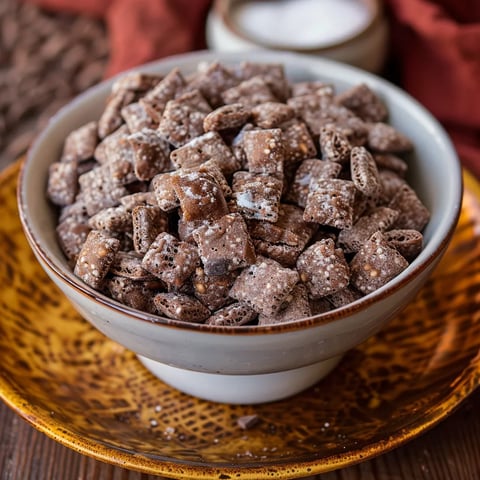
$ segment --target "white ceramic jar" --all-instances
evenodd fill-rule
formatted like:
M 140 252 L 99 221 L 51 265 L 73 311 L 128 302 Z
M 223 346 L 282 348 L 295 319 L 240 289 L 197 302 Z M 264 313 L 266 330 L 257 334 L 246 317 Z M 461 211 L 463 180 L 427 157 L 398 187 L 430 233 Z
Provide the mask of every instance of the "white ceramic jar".
M 384 65 L 388 49 L 388 25 L 380 0 L 216 0 L 208 16 L 206 31 L 207 44 L 211 50 L 225 52 L 242 51 L 260 48 L 287 51 L 326 57 L 356 66 L 371 72 L 379 73 Z

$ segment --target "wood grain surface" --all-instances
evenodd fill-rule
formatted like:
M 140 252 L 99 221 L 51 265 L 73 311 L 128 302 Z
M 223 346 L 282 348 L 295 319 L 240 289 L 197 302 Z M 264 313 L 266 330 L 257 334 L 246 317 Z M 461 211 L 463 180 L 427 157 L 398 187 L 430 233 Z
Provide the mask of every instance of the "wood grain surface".
M 480 476 L 480 390 L 471 395 L 455 413 L 429 432 L 402 447 L 371 460 L 348 468 L 308 478 L 326 480 L 477 480 Z M 81 455 L 57 443 L 33 428 L 0 402 L 0 480 L 154 480 L 162 477 L 140 473 L 109 465 Z

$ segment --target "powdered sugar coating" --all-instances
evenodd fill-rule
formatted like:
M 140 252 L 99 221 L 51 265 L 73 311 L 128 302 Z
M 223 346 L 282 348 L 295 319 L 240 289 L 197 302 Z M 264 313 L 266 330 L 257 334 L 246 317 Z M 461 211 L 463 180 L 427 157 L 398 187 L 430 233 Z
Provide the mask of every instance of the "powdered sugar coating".
M 408 265 L 407 260 L 394 248 L 390 246 L 381 232 L 376 232 L 366 241 L 352 260 L 350 264 L 351 274 L 351 282 L 354 287 L 365 294 L 372 292 L 385 284 L 405 269 Z
M 274 315 L 279 309 L 299 279 L 299 275 L 295 270 L 282 267 L 278 262 L 265 257 L 258 256 L 256 263 L 244 269 L 234 283 L 230 292 L 231 297 L 248 305 L 257 312 L 269 316 Z
M 350 280 L 350 271 L 342 250 L 336 247 L 332 239 L 326 239 L 317 242 L 305 250 L 299 257 L 297 261 L 297 269 L 300 275 L 300 279 L 307 287 L 312 298 L 321 298 L 346 288 Z
M 74 273 L 86 283 L 94 288 L 99 288 L 102 284 L 109 270 L 110 266 L 113 262 L 116 254 L 120 247 L 120 243 L 118 239 L 112 237 L 100 231 L 92 230 L 88 235 L 77 258 L 74 270 Z
M 334 227 L 340 229 L 352 227 L 353 221 L 353 206 L 355 198 L 355 187 L 352 181 L 337 179 L 317 181 L 315 190 L 310 190 L 303 216 L 304 220 L 308 222 L 315 222 L 324 225 Z

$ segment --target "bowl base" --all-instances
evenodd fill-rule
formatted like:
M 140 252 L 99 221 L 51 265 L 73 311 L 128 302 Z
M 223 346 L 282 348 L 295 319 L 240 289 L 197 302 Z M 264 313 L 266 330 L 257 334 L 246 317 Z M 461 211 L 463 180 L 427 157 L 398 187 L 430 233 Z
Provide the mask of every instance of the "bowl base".
M 171 386 L 183 392 L 199 398 L 220 403 L 239 404 L 251 404 L 264 403 L 279 400 L 296 394 L 315 384 L 334 369 L 342 357 L 342 354 L 317 363 L 290 370 L 272 373 L 249 375 L 230 375 L 209 373 L 189 370 L 171 366 L 142 356 L 136 355 L 142 364 L 157 377 Z

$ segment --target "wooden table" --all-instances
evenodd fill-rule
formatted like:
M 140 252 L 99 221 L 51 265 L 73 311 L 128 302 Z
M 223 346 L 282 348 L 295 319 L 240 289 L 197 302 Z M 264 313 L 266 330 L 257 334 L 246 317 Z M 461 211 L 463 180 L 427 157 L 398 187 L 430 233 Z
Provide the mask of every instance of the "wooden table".
M 429 432 L 399 448 L 376 458 L 348 468 L 310 478 L 325 480 L 475 480 L 480 478 L 480 391 L 478 390 L 465 400 L 457 411 Z M 106 464 L 79 454 L 57 443 L 30 426 L 0 402 L 0 480 L 152 480 L 160 477 L 127 470 Z

